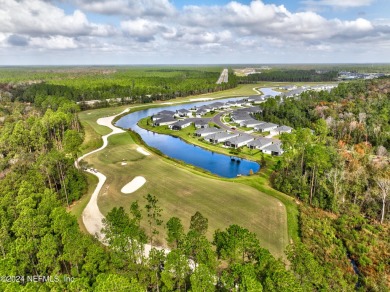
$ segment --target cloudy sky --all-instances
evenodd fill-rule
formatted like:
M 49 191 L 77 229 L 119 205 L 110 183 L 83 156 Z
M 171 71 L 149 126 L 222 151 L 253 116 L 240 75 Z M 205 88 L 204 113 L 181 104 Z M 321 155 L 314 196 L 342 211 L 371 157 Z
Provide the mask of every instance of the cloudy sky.
M 188 0 L 0 0 L 0 65 L 61 65 L 84 64 L 223 64 L 246 63 L 356 63 L 390 62 L 390 0 L 264 0 L 260 1 Z

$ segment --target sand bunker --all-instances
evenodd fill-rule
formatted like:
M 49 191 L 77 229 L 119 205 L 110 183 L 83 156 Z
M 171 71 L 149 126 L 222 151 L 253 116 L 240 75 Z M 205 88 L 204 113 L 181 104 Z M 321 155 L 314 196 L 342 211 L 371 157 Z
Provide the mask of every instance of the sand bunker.
M 128 164 L 126 162 L 122 162 L 121 165 L 123 166 Z
M 124 186 L 121 190 L 121 192 L 125 194 L 129 194 L 134 192 L 140 188 L 145 184 L 146 180 L 145 178 L 141 176 L 137 176 L 130 182 Z
M 144 155 L 148 156 L 151 154 L 145 150 L 141 147 L 138 147 L 136 150 L 140 153 Z

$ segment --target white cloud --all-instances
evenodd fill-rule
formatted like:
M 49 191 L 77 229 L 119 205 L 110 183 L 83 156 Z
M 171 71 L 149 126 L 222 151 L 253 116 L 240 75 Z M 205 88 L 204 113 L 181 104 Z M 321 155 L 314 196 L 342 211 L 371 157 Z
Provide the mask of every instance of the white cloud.
M 290 56 L 289 60 L 297 62 L 307 60 L 305 54 L 314 58 L 317 52 L 321 57 L 327 54 L 330 59 L 351 52 L 371 54 L 369 47 L 375 47 L 377 58 L 381 50 L 386 60 L 390 36 L 389 19 L 382 19 L 372 22 L 361 17 L 353 20 L 329 19 L 313 11 L 291 12 L 284 5 L 266 4 L 259 0 L 246 4 L 231 2 L 225 5 L 201 6 L 186 6 L 181 10 L 177 10 L 169 0 L 144 0 L 138 1 L 120 0 L 0 0 L 0 55 L 11 48 L 26 52 L 52 51 L 66 55 L 67 51 L 86 56 L 104 54 L 111 57 L 128 55 L 130 59 L 124 58 L 127 63 L 156 60 L 165 60 L 164 58 L 193 61 L 209 60 L 215 62 L 236 62 L 250 62 L 250 57 L 259 62 L 263 57 L 274 62 L 283 62 L 283 57 Z M 58 6 L 58 1 L 76 4 L 73 10 L 66 12 Z M 334 0 L 322 0 L 315 3 L 332 3 Z M 355 0 L 360 6 L 370 1 Z M 111 16 L 104 16 L 88 13 L 88 11 Z M 349 1 L 338 0 L 351 6 Z M 96 56 L 90 60 L 100 60 Z
M 125 15 L 135 17 L 152 16 L 156 17 L 171 16 L 177 11 L 172 4 L 167 0 L 74 0 L 82 9 L 96 13 L 110 15 Z
M 0 0 L 0 30 L 4 32 L 34 35 L 40 35 L 44 34 L 51 35 L 65 35 L 69 36 L 80 35 L 108 35 L 114 31 L 109 25 L 101 24 L 96 24 L 90 23 L 84 13 L 76 9 L 72 14 L 66 15 L 63 10 L 49 3 L 37 0 L 23 0 L 19 1 L 13 0 Z
M 375 0 L 316 0 L 318 1 L 313 0 L 309 0 L 307 1 L 303 1 L 301 2 L 309 6 L 329 6 L 335 8 L 350 8 L 366 6 L 370 6 Z
M 46 37 L 42 37 L 32 38 L 30 41 L 30 45 L 39 48 L 43 49 L 56 50 L 61 50 L 74 49 L 78 48 L 78 46 L 75 41 L 74 38 L 61 36 L 52 36 L 45 38 Z
M 206 24 L 213 23 L 213 29 L 226 30 L 238 35 L 257 37 L 267 37 L 271 36 L 287 41 L 305 41 L 318 40 L 329 41 L 337 37 L 348 36 L 353 36 L 357 39 L 366 37 L 374 30 L 374 26 L 367 20 L 360 18 L 353 21 L 344 21 L 336 19 L 329 20 L 313 12 L 305 12 L 293 13 L 287 10 L 283 5 L 279 6 L 265 4 L 260 1 L 253 1 L 248 5 L 232 2 L 224 6 L 203 7 L 191 6 L 185 7 L 183 18 L 183 22 L 189 25 L 197 27 L 210 27 Z
M 148 41 L 153 40 L 157 34 L 162 33 L 169 31 L 167 27 L 157 22 L 139 18 L 134 20 L 123 21 L 120 25 L 123 32 L 127 35 L 135 38 L 140 41 Z

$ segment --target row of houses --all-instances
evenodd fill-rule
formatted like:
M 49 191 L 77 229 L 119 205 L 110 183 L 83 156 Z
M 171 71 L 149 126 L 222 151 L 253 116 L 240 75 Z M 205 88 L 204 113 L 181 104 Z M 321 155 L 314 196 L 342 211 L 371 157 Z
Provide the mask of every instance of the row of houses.
M 326 91 L 330 92 L 330 90 L 337 86 L 333 84 L 329 84 L 330 85 L 305 86 L 302 86 L 298 88 L 299 87 L 295 86 L 288 87 L 289 89 L 288 88 L 289 91 L 281 93 L 280 96 L 283 98 L 295 97 L 298 96 L 304 92 L 311 90 L 316 91 Z
M 209 126 L 210 119 L 189 118 L 187 119 L 181 120 L 177 120 L 173 123 L 169 124 L 168 127 L 169 128 L 173 130 L 181 130 L 191 125 L 192 123 L 197 129 L 201 129 L 208 128 Z
M 232 133 L 216 128 L 203 128 L 205 129 L 200 129 L 195 132 L 195 135 L 199 137 L 203 137 L 205 141 L 215 144 L 223 143 L 226 147 L 236 148 L 236 149 L 241 147 L 246 146 L 251 149 L 257 149 L 267 154 L 274 155 L 281 155 L 283 152 L 280 141 L 276 139 L 261 137 L 257 137 L 247 134 Z
M 160 122 L 157 124 L 166 125 L 174 118 L 190 118 L 194 116 L 194 115 L 199 118 L 208 113 L 218 110 L 224 110 L 228 109 L 232 107 L 247 107 L 241 110 L 247 111 L 249 109 L 256 110 L 260 109 L 258 107 L 254 107 L 251 105 L 262 102 L 272 96 L 260 96 L 256 95 L 254 96 L 250 96 L 239 100 L 224 102 L 217 101 L 208 105 L 204 105 L 199 107 L 195 107 L 190 110 L 185 109 L 181 109 L 174 111 L 167 110 L 163 110 L 159 112 L 152 117 L 153 122 L 164 119 L 161 124 Z
M 271 135 L 278 135 L 282 133 L 291 133 L 292 128 L 284 125 L 279 126 L 279 125 L 272 123 L 257 120 L 253 118 L 253 114 L 257 113 L 261 113 L 261 109 L 257 107 L 253 107 L 249 108 L 245 108 L 239 109 L 234 111 L 230 114 L 232 121 L 238 124 L 242 127 L 252 128 L 256 131 L 261 132 L 270 132 Z
M 207 114 L 207 113 L 212 111 L 228 109 L 232 107 L 247 107 L 251 108 L 254 104 L 258 104 L 264 102 L 264 101 L 272 96 L 268 95 L 264 96 L 255 95 L 247 97 L 246 97 L 240 100 L 229 101 L 224 103 L 225 102 L 215 102 L 211 104 L 193 108 L 194 111 L 196 116 L 201 116 Z

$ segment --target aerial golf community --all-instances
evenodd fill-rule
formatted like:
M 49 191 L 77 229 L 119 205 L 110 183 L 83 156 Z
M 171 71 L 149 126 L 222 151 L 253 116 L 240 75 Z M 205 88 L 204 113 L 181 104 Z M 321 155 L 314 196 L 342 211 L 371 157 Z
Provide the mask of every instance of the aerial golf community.
M 63 289 L 77 290 L 87 286 L 100 291 L 189 291 L 351 291 L 358 287 L 378 291 L 388 285 L 388 207 L 380 185 L 389 172 L 389 118 L 386 114 L 390 107 L 388 98 L 390 83 L 385 73 L 362 73 L 356 78 L 344 77 L 348 68 L 330 66 L 305 68 L 298 66 L 286 68 L 255 67 L 251 68 L 211 66 L 199 67 L 95 67 L 72 70 L 68 68 L 51 69 L 50 74 L 43 68 L 18 72 L 19 84 L 4 88 L 18 104 L 2 108 L 6 116 L 0 142 L 2 153 L 7 153 L 9 170 L 4 166 L 2 186 L 10 195 L 14 188 L 16 200 L 4 200 L 9 210 L 34 207 L 22 196 L 27 188 L 34 189 L 34 183 L 47 187 L 46 193 L 37 195 L 36 212 L 49 218 L 37 224 L 48 224 L 47 232 L 31 250 L 32 262 L 46 259 L 43 247 L 53 241 L 57 246 L 50 251 L 59 262 L 35 265 L 41 273 L 70 273 L 77 281 L 62 284 Z M 23 160 L 11 151 L 23 146 L 24 159 L 31 159 L 31 153 L 36 153 L 36 166 L 23 174 L 19 187 L 5 176 Z M 5 270 L 14 265 L 6 260 L 12 250 L 2 243 L 10 242 L 12 232 L 0 233 L 0 244 Z M 54 208 L 44 208 L 49 192 L 58 193 Z M 4 69 L 2 82 L 10 82 L 18 69 Z M 36 138 L 34 133 L 46 133 L 51 143 Z M 25 120 L 20 120 L 20 112 L 27 112 Z M 380 112 L 374 120 L 369 114 L 376 111 Z M 32 145 L 22 138 L 29 135 Z M 390 71 L 379 66 L 376 71 Z M 77 252 L 72 251 L 76 241 Z M 365 72 L 368 68 L 356 68 Z

